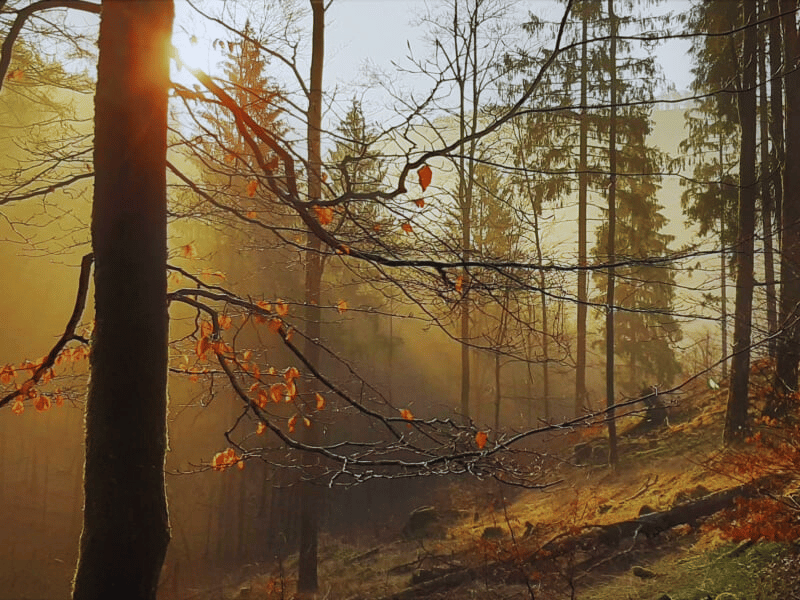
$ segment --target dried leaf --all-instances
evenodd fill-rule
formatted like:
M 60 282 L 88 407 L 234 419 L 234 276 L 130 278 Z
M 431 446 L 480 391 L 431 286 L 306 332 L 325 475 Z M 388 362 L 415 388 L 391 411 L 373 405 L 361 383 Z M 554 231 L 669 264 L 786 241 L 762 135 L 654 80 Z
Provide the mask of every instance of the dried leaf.
M 267 429 L 266 425 L 262 422 L 259 422 L 257 425 L 256 432 L 258 435 L 262 435 L 266 430 Z
M 419 184 L 424 192 L 430 184 L 432 180 L 432 172 L 431 168 L 427 165 L 423 165 L 417 172 L 419 179 Z
M 479 449 L 483 449 L 488 441 L 488 436 L 486 432 L 480 431 L 476 433 L 475 440 L 477 445 Z
M 406 222 L 401 225 L 401 229 L 405 232 L 409 234 L 413 232 L 413 228 L 412 227 L 409 223 Z
M 290 433 L 294 433 L 296 424 L 298 417 L 296 414 L 289 419 L 288 424 L 288 428 Z
M 342 299 L 338 301 L 337 305 L 337 309 L 339 313 L 340 314 L 345 313 L 348 308 L 348 306 L 347 301 Z
M 246 188 L 246 192 L 247 196 L 251 198 L 255 196 L 259 184 L 257 180 L 251 180 L 248 184 Z
M 289 308 L 287 304 L 286 305 L 282 299 L 278 299 L 276 302 L 276 311 L 279 316 L 287 316 L 289 312 Z
M 197 258 L 198 254 L 194 242 L 191 242 L 181 247 L 181 255 L 183 258 L 192 259 Z
M 13 413 L 19 415 L 24 412 L 24 403 L 21 398 L 18 397 L 14 402 L 11 409 Z
M 315 393 L 316 407 L 317 410 L 319 411 L 324 409 L 326 404 L 325 398 L 319 393 Z
M 327 225 L 333 222 L 333 210 L 331 207 L 319 206 L 313 206 L 314 210 L 317 216 L 317 219 L 321 225 Z
M 414 417 L 410 410 L 406 409 L 401 409 L 400 412 L 402 418 L 406 420 L 410 421 L 414 420 Z

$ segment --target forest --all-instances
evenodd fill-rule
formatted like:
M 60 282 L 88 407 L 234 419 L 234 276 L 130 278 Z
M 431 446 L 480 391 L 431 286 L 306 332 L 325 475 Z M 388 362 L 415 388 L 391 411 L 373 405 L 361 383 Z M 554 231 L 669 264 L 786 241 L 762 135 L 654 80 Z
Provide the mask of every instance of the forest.
M 7 514 L 0 531 L 0 600 L 248 600 L 487 599 L 800 600 L 800 188 L 800 0 L 0 0 L 0 338 L 0 500 Z

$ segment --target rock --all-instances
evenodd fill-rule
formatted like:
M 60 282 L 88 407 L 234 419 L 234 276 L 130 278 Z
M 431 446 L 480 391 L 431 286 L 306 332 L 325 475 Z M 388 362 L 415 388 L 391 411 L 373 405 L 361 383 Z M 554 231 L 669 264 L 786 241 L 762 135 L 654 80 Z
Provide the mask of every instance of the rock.
M 656 573 L 651 570 L 644 567 L 638 566 L 634 566 L 631 571 L 633 575 L 640 578 L 647 579 L 656 577 Z

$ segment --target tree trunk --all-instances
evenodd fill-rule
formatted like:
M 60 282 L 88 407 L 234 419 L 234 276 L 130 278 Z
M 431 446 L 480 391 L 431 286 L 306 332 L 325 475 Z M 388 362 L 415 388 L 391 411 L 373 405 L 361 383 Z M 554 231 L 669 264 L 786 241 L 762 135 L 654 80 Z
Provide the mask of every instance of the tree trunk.
M 323 0 L 311 0 L 313 19 L 312 42 L 312 55 L 310 71 L 310 89 L 308 111 L 308 192 L 310 201 L 319 201 L 322 195 L 321 160 L 322 96 L 322 82 L 324 58 L 324 27 L 325 9 Z M 302 593 L 315 593 L 318 588 L 318 548 L 319 516 L 322 500 L 320 487 L 303 480 L 300 484 L 300 526 L 298 576 L 298 591 Z M 306 285 L 305 296 L 307 329 L 307 340 L 304 346 L 304 354 L 311 364 L 319 369 L 321 325 L 319 310 L 323 269 L 320 240 L 310 231 L 308 237 L 309 248 L 306 253 Z M 304 441 L 314 446 L 319 443 L 321 432 L 320 425 L 302 429 Z M 304 464 L 312 467 L 313 457 L 304 457 Z
M 166 294 L 166 144 L 170 38 L 174 8 L 171 0 L 104 1 L 100 28 L 98 78 L 95 101 L 94 194 L 92 240 L 95 262 L 95 326 L 91 357 L 91 377 L 86 406 L 86 454 L 84 472 L 84 521 L 73 593 L 74 600 L 154 599 L 169 539 L 164 467 L 167 440 L 166 414 L 167 398 L 168 320 Z
M 744 70 L 739 82 L 738 109 L 741 131 L 740 183 L 736 253 L 736 297 L 733 358 L 731 368 L 731 381 L 727 405 L 724 435 L 725 444 L 729 444 L 743 439 L 747 430 L 748 393 L 752 312 L 755 218 L 755 209 L 757 190 L 757 181 L 755 169 L 756 151 L 756 61 L 756 31 L 753 26 L 744 30 L 743 55 L 742 61 Z M 745 1 L 742 5 L 743 23 L 754 23 L 756 19 L 755 8 L 757 4 Z
M 587 50 L 588 28 L 587 17 L 583 14 L 582 31 L 581 68 L 580 83 L 580 101 L 581 107 L 579 141 L 579 155 L 578 226 L 578 265 L 582 268 L 587 266 L 587 205 L 588 183 L 588 116 L 586 110 L 588 86 L 588 61 Z M 577 418 L 587 407 L 586 372 L 587 334 L 588 271 L 578 270 L 577 308 L 576 382 L 574 414 Z
M 609 158 L 609 170 L 610 180 L 608 192 L 608 220 L 607 261 L 609 265 L 607 279 L 606 308 L 606 396 L 609 439 L 609 463 L 616 468 L 618 461 L 616 427 L 614 408 L 615 400 L 614 370 L 615 356 L 615 328 L 614 317 L 615 289 L 615 271 L 613 265 L 616 259 L 615 253 L 616 219 L 616 186 L 617 170 L 616 140 L 617 118 L 617 77 L 616 73 L 617 25 L 614 13 L 614 0 L 608 0 L 608 10 L 611 30 L 610 51 L 610 93 Z
M 774 335 L 777 330 L 777 310 L 776 303 L 772 217 L 775 205 L 770 184 L 772 179 L 769 175 L 771 166 L 768 129 L 769 105 L 767 99 L 767 86 L 768 76 L 766 66 L 766 53 L 767 25 L 760 25 L 758 39 L 759 101 L 760 167 L 760 184 L 762 228 L 764 251 L 764 271 L 768 332 L 771 337 L 768 346 L 770 356 L 775 357 L 776 347 Z M 766 19 L 767 15 L 766 3 L 762 1 L 759 5 L 759 19 Z
M 778 245 L 780 249 L 782 237 L 782 206 L 783 192 L 781 167 L 784 161 L 784 118 L 782 69 L 783 65 L 783 54 L 781 30 L 781 22 L 777 17 L 782 10 L 778 2 L 767 2 L 770 8 L 769 14 L 772 18 L 769 23 L 769 52 L 770 74 L 770 107 L 769 130 L 771 141 L 771 177 L 775 202 L 775 226 L 778 236 Z
M 780 327 L 779 348 L 777 355 L 776 378 L 774 386 L 777 395 L 768 408 L 768 413 L 774 416 L 781 416 L 789 407 L 789 398 L 798 388 L 798 363 L 800 359 L 800 329 L 798 307 L 800 300 L 800 200 L 796 197 L 800 184 L 800 161 L 797 154 L 800 146 L 800 71 L 796 69 L 800 53 L 800 43 L 794 12 L 796 1 L 782 0 L 780 10 L 787 13 L 782 19 L 785 79 L 785 160 L 783 174 L 782 224 L 784 228 L 781 245 Z

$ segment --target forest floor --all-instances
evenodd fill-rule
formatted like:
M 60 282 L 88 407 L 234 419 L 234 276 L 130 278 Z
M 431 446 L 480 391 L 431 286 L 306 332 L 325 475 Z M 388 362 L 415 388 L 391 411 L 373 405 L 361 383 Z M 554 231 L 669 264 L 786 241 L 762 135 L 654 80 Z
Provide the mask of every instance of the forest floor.
M 442 492 L 442 501 L 422 511 L 430 518 L 412 540 L 398 532 L 395 539 L 368 546 L 353 545 L 351 540 L 324 538 L 321 543 L 319 599 L 341 600 L 474 599 L 677 600 L 800 600 L 800 538 L 793 527 L 799 513 L 788 510 L 769 530 L 748 525 L 746 517 L 719 509 L 734 510 L 743 497 L 797 500 L 799 471 L 779 467 L 758 457 L 757 443 L 736 451 L 720 449 L 727 389 L 709 390 L 704 380 L 671 409 L 668 424 L 653 431 L 628 436 L 624 433 L 642 431 L 633 415 L 620 421 L 620 465 L 616 471 L 604 465 L 576 466 L 570 455 L 552 473 L 561 482 L 543 490 L 503 491 L 494 483 L 459 484 Z M 277 570 L 229 582 L 229 586 L 215 594 L 213 600 L 265 600 L 294 598 L 293 580 L 280 574 L 296 573 L 296 557 Z M 599 430 L 581 441 L 595 446 L 607 443 Z

